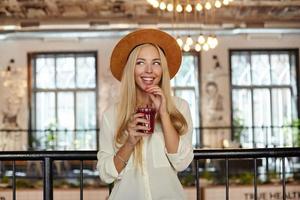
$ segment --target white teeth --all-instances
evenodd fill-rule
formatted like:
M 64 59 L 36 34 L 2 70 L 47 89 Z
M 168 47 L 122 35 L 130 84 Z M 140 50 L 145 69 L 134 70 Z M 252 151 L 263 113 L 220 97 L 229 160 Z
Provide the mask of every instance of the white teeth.
M 150 81 L 155 80 L 153 78 L 149 78 L 143 77 L 145 78 L 141 78 L 146 81 Z

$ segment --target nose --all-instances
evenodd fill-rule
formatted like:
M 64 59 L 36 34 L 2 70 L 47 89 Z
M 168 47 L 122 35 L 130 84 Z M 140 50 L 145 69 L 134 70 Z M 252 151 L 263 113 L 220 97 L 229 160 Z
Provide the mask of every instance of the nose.
M 152 70 L 152 66 L 149 62 L 146 66 L 146 69 L 145 69 L 147 73 L 152 73 L 153 69 Z

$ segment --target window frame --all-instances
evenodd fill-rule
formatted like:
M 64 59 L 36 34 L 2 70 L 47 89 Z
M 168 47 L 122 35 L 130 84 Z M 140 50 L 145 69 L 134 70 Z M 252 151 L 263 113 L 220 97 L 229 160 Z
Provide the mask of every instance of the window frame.
M 195 88 L 196 91 L 198 89 L 198 98 L 195 99 L 196 103 L 198 103 L 198 124 L 199 126 L 198 127 L 194 125 L 194 127 L 196 134 L 196 143 L 195 147 L 197 148 L 201 148 L 203 146 L 202 143 L 203 140 L 202 139 L 201 129 L 202 125 L 201 114 L 201 74 L 201 53 L 197 52 L 194 50 L 191 51 L 187 52 L 182 52 L 182 60 L 185 55 L 191 55 L 195 58 L 195 62 L 197 62 L 193 64 L 197 67 L 198 78 L 197 80 L 198 88 L 197 88 L 189 86 L 177 86 L 173 87 L 171 84 L 172 93 L 173 91 L 175 96 L 176 96 L 175 93 L 176 89 L 177 91 L 184 90 L 192 90 Z M 176 77 L 175 75 L 174 79 Z
M 75 59 L 79 55 L 86 55 L 91 54 L 95 59 L 95 88 L 91 89 L 82 89 L 82 91 L 95 91 L 95 100 L 96 106 L 95 104 L 96 112 L 95 110 L 96 115 L 95 118 L 96 122 L 96 126 L 95 130 L 96 134 L 96 149 L 99 149 L 99 105 L 98 103 L 100 99 L 99 95 L 98 64 L 98 51 L 97 50 L 93 51 L 51 51 L 43 52 L 45 51 L 31 52 L 27 53 L 27 60 L 28 66 L 27 70 L 28 76 L 28 112 L 29 110 L 28 119 L 28 146 L 29 150 L 34 150 L 33 145 L 33 136 L 34 136 L 33 132 L 36 132 L 36 128 L 34 127 L 35 119 L 35 112 L 32 110 L 36 108 L 36 92 L 35 94 L 36 85 L 35 87 L 36 79 L 34 68 L 35 64 L 35 59 L 40 55 L 46 55 L 53 56 L 55 59 L 61 55 L 73 55 Z M 76 88 L 59 89 L 61 91 L 80 91 L 82 88 Z M 74 102 L 74 109 L 75 131 L 76 129 L 76 105 Z M 76 103 L 76 96 L 75 94 L 74 99 Z M 53 89 L 57 91 L 54 93 L 57 93 L 58 89 Z M 55 101 L 57 101 L 57 97 L 56 99 Z M 76 74 L 76 68 L 75 71 Z
M 269 53 L 274 52 L 280 52 L 285 51 L 289 52 L 289 55 L 293 54 L 295 55 L 295 59 L 296 81 L 297 93 L 296 98 L 297 96 L 296 105 L 297 113 L 297 117 L 300 118 L 300 97 L 299 99 L 300 93 L 300 82 L 299 77 L 300 79 L 299 58 L 299 49 L 293 48 L 251 48 L 247 49 L 232 48 L 234 49 L 229 49 L 228 59 L 229 63 L 229 71 L 230 93 L 230 98 L 231 114 L 230 119 L 231 117 L 231 137 L 233 140 L 234 136 L 234 128 L 233 121 L 234 117 L 233 110 L 233 89 L 238 88 L 240 87 L 238 86 L 233 86 L 232 81 L 232 65 L 231 58 L 234 52 L 247 52 L 251 55 L 251 52 L 265 52 Z M 271 81 L 270 85 L 265 85 L 261 87 L 262 88 L 266 88 L 267 89 L 271 92 L 272 87 L 273 88 L 279 88 L 283 85 L 278 85 L 275 87 L 273 87 L 274 85 Z M 251 92 L 251 94 L 253 94 L 253 89 L 258 88 L 260 88 L 259 86 L 253 86 L 252 84 L 246 87 L 241 85 L 241 88 L 250 88 Z M 254 130 L 252 134 L 253 136 L 253 148 L 256 148 L 255 137 Z M 271 107 L 271 128 L 273 125 L 272 116 L 272 105 Z M 272 104 L 272 94 L 270 92 L 270 94 L 271 106 Z M 253 121 L 253 105 L 252 107 L 252 123 Z M 253 95 L 252 95 L 251 96 L 251 103 L 253 103 Z M 250 76 L 252 82 L 253 81 L 252 74 L 251 72 Z M 254 124 L 251 126 L 255 126 Z

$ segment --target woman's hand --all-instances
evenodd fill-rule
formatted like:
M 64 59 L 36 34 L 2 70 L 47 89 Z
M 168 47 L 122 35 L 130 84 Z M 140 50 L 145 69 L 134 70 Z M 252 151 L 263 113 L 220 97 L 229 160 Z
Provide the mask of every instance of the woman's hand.
M 145 90 L 149 95 L 158 113 L 161 115 L 168 113 L 167 111 L 166 100 L 164 94 L 162 90 L 159 86 L 155 85 L 147 88 Z
M 133 114 L 128 124 L 127 125 L 127 130 L 128 136 L 127 143 L 128 143 L 134 147 L 143 136 L 147 136 L 150 135 L 142 132 L 150 130 L 149 129 L 146 125 L 150 122 L 144 118 L 144 114 L 142 113 L 137 113 Z

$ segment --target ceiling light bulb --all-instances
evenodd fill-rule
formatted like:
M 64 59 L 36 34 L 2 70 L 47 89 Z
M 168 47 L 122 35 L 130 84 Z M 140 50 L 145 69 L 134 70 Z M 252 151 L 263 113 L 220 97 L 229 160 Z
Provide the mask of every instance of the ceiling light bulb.
M 212 6 L 210 2 L 206 2 L 205 5 L 205 9 L 209 10 L 213 7 Z
M 222 5 L 221 1 L 220 0 L 216 0 L 215 2 L 215 6 L 216 8 L 220 8 Z
M 185 9 L 186 11 L 190 13 L 191 11 L 192 13 L 192 8 L 191 4 L 188 4 Z
M 218 41 L 216 37 L 214 37 L 212 41 L 212 47 L 210 47 L 214 49 L 218 44 Z
M 191 36 L 188 36 L 186 40 L 186 44 L 191 45 L 193 44 L 193 38 L 192 40 Z
M 214 45 L 214 40 L 212 36 L 209 36 L 207 39 L 207 43 L 211 49 Z
M 183 8 L 181 4 L 177 4 L 176 9 L 177 12 L 182 12 L 183 10 Z
M 226 5 L 228 5 L 229 4 L 229 0 L 223 0 L 223 4 Z
M 166 8 L 166 4 L 163 0 L 160 4 L 160 6 L 159 6 L 161 10 L 165 10 Z
M 172 3 L 169 3 L 167 6 L 167 10 L 170 12 L 172 12 L 174 8 Z
M 210 42 L 214 39 L 213 38 L 210 34 L 207 39 L 208 42 Z
M 202 7 L 201 3 L 197 3 L 196 6 L 196 10 L 198 11 L 202 11 L 203 9 L 203 5 Z
M 199 34 L 198 40 L 199 45 L 200 44 L 204 44 L 205 42 L 205 38 L 202 34 L 200 36 Z
M 209 49 L 209 46 L 206 42 L 203 46 L 203 50 L 206 51 L 210 50 Z
M 195 50 L 198 52 L 202 51 L 201 50 L 201 46 L 198 42 L 195 46 Z
M 176 40 L 177 42 L 177 43 L 180 47 L 181 48 L 183 44 L 183 42 L 181 38 L 179 37 L 178 36 Z
M 154 8 L 158 8 L 160 5 L 158 1 L 156 0 L 155 2 L 154 0 L 152 5 Z
M 149 1 L 151 5 L 158 4 L 159 4 L 159 1 L 157 0 L 149 0 Z
M 190 51 L 190 46 L 187 44 L 185 44 L 183 48 L 184 51 L 186 52 Z

